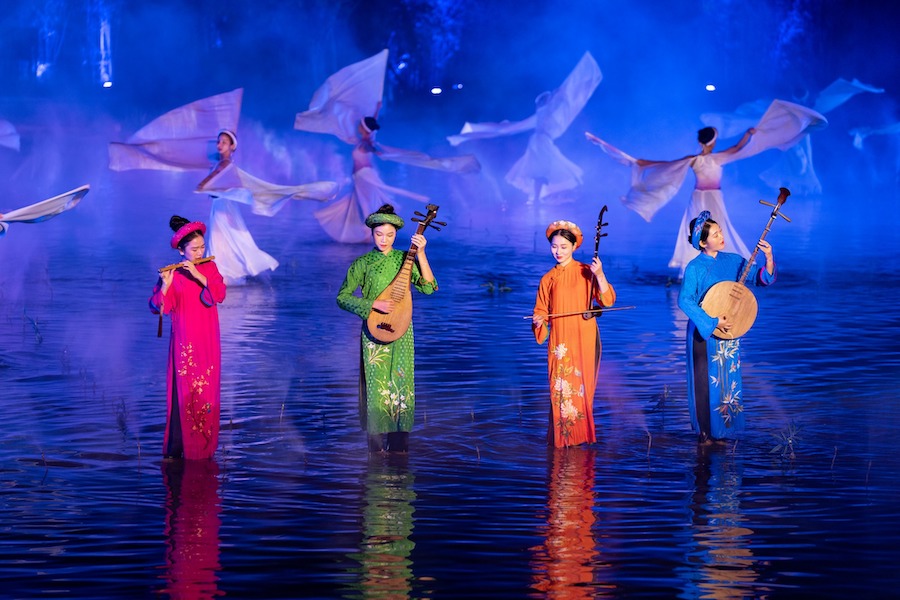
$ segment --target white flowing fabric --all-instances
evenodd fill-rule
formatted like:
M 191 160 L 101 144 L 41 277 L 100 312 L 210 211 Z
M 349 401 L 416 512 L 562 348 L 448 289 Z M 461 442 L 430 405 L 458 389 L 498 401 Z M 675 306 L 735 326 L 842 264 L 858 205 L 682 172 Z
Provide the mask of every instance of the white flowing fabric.
M 656 162 L 643 166 L 638 165 L 636 159 L 590 133 L 586 133 L 587 138 L 620 163 L 631 165 L 631 186 L 626 196 L 622 198 L 623 203 L 649 222 L 659 209 L 669 202 L 681 187 L 688 169 L 693 169 L 702 189 L 695 189 L 678 230 L 675 248 L 669 266 L 680 270 L 682 274 L 686 265 L 698 253 L 687 240 L 687 224 L 703 210 L 709 210 L 714 220 L 719 223 L 727 240 L 731 243 L 735 252 L 748 258 L 749 252 L 730 222 L 719 187 L 723 165 L 752 156 L 769 149 L 787 149 L 802 139 L 808 132 L 825 126 L 827 122 L 823 116 L 811 109 L 776 99 L 755 125 L 755 132 L 745 146 L 733 153 L 719 152 L 689 156 L 674 161 Z
M 533 200 L 536 185 L 540 185 L 540 199 L 560 192 L 577 188 L 582 182 L 583 170 L 564 156 L 554 143 L 567 129 L 586 104 L 602 79 L 602 73 L 590 52 L 586 52 L 559 88 L 552 92 L 546 92 L 537 97 L 535 114 L 528 118 L 517 122 L 503 121 L 499 123 L 465 123 L 460 133 L 446 138 L 454 146 L 470 140 L 499 137 L 534 129 L 523 156 L 510 168 L 506 175 L 507 182 L 525 193 Z
M 874 93 L 883 93 L 884 89 L 875 87 L 861 82 L 854 78 L 851 83 L 842 78 L 838 78 L 828 86 L 820 92 L 813 106 L 814 110 L 823 114 L 827 113 L 841 105 L 857 94 L 865 92 Z
M 521 121 L 512 122 L 505 120 L 498 123 L 474 123 L 466 122 L 459 134 L 448 136 L 447 139 L 452 146 L 456 146 L 467 141 L 479 139 L 489 139 L 504 136 L 513 135 L 534 129 L 537 124 L 537 115 L 533 115 Z
M 313 96 L 307 111 L 297 114 L 295 118 L 294 129 L 317 133 L 332 134 L 348 144 L 355 145 L 359 139 L 358 129 L 361 119 L 368 116 L 375 116 L 382 100 L 384 80 L 388 54 L 386 49 L 371 57 L 343 68 L 327 78 L 324 84 L 317 89 Z
M 90 189 L 90 185 L 84 185 L 46 200 L 4 213 L 0 219 L 0 237 L 5 236 L 9 223 L 38 223 L 49 219 L 75 207 Z
M 821 194 L 822 187 L 814 169 L 811 140 L 807 137 L 784 152 L 774 164 L 760 174 L 760 178 L 772 188 L 787 187 L 797 194 Z M 701 120 L 704 124 L 718 129 L 720 137 L 727 138 L 744 131 L 763 115 L 768 104 L 767 100 L 758 100 L 740 106 L 734 113 L 706 113 L 701 115 Z M 884 90 L 861 82 L 856 79 L 850 81 L 840 78 L 833 82 L 819 93 L 812 108 L 822 115 L 840 106 L 857 94 L 865 92 L 881 94 Z
M 373 56 L 347 66 L 330 76 L 314 94 L 307 111 L 296 114 L 294 128 L 315 133 L 330 134 L 355 147 L 352 152 L 353 172 L 350 178 L 352 189 L 333 203 L 315 212 L 314 215 L 328 235 L 337 241 L 347 243 L 363 242 L 371 239 L 371 231 L 364 225 L 364 218 L 385 203 L 395 203 L 392 195 L 400 195 L 426 202 L 428 197 L 387 185 L 381 179 L 374 165 L 372 157 L 429 169 L 461 174 L 479 171 L 480 166 L 474 156 L 468 155 L 445 158 L 435 158 L 419 152 L 385 146 L 374 142 L 374 134 L 364 140 L 359 131 L 360 120 L 368 116 L 375 117 L 381 104 L 388 50 L 384 50 Z
M 9 148 L 19 152 L 20 149 L 20 137 L 14 126 L 8 121 L 0 119 L 0 146 Z
M 323 181 L 293 186 L 273 184 L 253 176 L 237 167 L 234 163 L 230 164 L 208 180 L 194 192 L 208 194 L 213 197 L 250 205 L 254 214 L 272 217 L 278 213 L 290 199 L 299 199 L 325 201 L 334 197 L 338 190 L 337 183 L 329 181 Z
M 327 200 L 336 194 L 338 184 L 328 181 L 292 186 L 274 184 L 255 177 L 230 163 L 203 182 L 194 192 L 208 194 L 213 198 L 206 237 L 209 254 L 215 255 L 217 264 L 227 283 L 233 284 L 268 269 L 274 270 L 279 264 L 273 257 L 259 249 L 248 230 L 236 202 L 250 206 L 255 214 L 274 217 L 289 199 Z M 110 144 L 110 168 L 114 170 L 147 169 L 178 171 L 208 170 L 215 137 L 222 128 L 236 132 L 240 115 L 243 89 L 239 89 L 198 100 L 168 112 L 143 127 L 126 142 Z
M 373 167 L 363 167 L 352 174 L 352 189 L 336 201 L 313 213 L 328 235 L 334 239 L 343 243 L 362 243 L 371 241 L 371 231 L 364 223 L 364 218 L 386 203 L 395 203 L 394 194 L 427 203 L 428 197 L 385 184 Z
M 228 284 L 239 284 L 248 276 L 255 276 L 266 270 L 275 270 L 280 263 L 270 255 L 258 248 L 247 228 L 237 203 L 226 199 L 213 198 L 206 239 L 208 256 L 215 256 L 216 265 Z
M 866 137 L 873 135 L 883 135 L 900 133 L 900 122 L 881 128 L 861 127 L 852 129 L 849 133 L 854 138 L 853 143 L 854 147 L 861 150 L 863 147 L 863 142 Z
M 116 171 L 139 169 L 149 169 L 179 171 L 209 169 L 211 141 L 221 128 L 236 132 L 240 113 L 243 89 L 239 89 L 202 99 L 172 110 L 155 119 L 132 135 L 125 143 L 110 143 L 109 150 L 110 157 L 109 168 Z

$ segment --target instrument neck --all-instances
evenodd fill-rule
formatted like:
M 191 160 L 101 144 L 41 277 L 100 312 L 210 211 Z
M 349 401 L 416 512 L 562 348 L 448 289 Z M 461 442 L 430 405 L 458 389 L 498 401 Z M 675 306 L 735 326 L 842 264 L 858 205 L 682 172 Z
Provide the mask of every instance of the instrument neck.
M 759 243 L 762 242 L 770 231 L 772 225 L 777 216 L 777 212 L 773 212 L 764 229 L 751 255 L 746 264 L 738 281 L 738 283 L 744 284 L 747 278 L 759 252 Z
M 393 282 L 391 290 L 391 296 L 394 301 L 398 301 L 402 299 L 409 288 L 412 265 L 416 257 L 419 248 L 412 241 L 400 269 Z M 415 233 L 417 235 L 422 234 L 428 225 L 420 224 Z

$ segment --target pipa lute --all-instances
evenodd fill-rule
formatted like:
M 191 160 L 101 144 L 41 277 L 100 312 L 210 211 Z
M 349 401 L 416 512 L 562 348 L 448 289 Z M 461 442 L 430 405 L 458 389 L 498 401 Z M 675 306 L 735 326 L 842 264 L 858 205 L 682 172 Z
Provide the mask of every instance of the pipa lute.
M 408 330 L 412 316 L 412 299 L 410 287 L 410 280 L 413 264 L 419 248 L 412 242 L 400 269 L 392 281 L 379 295 L 375 300 L 384 300 L 393 301 L 395 307 L 388 313 L 383 313 L 373 309 L 367 319 L 367 327 L 372 337 L 383 343 L 390 343 L 400 338 Z M 412 217 L 412 221 L 419 223 L 415 234 L 422 234 L 430 225 L 435 229 L 440 229 L 431 224 L 437 214 L 438 206 L 431 204 L 426 205 L 427 215 L 416 212 L 421 218 Z M 443 226 L 447 224 L 435 222 Z

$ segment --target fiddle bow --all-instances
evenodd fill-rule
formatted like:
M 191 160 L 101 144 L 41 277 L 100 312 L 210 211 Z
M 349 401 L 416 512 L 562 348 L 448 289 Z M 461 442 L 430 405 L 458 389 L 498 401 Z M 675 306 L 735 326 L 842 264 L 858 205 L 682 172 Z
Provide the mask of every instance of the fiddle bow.
M 594 303 L 594 295 L 597 283 L 596 277 L 592 272 L 591 283 L 587 300 L 587 310 L 575 312 L 555 313 L 545 315 L 545 318 L 549 319 L 579 315 L 585 320 L 601 316 L 604 312 L 628 310 L 636 308 L 635 306 L 609 307 L 605 308 Z M 608 208 L 605 204 L 599 212 L 596 229 L 594 254 L 593 258 L 599 258 L 599 247 L 600 239 L 609 235 L 602 232 L 602 228 L 609 225 L 603 219 Z M 524 319 L 534 319 L 534 314 L 522 317 Z

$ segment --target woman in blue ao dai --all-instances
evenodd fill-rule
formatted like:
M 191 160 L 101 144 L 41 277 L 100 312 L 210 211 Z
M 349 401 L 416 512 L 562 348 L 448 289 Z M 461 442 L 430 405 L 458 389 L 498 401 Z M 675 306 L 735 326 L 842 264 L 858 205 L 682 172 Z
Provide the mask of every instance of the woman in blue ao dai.
M 700 441 L 734 439 L 744 430 L 744 419 L 740 353 L 740 339 L 719 339 L 712 336 L 718 325 L 727 331 L 732 326 L 727 316 L 715 317 L 708 315 L 699 304 L 707 291 L 718 282 L 737 281 L 748 261 L 740 255 L 723 251 L 726 242 L 720 226 L 711 219 L 709 211 L 704 211 L 690 223 L 689 242 L 702 253 L 687 264 L 678 299 L 679 306 L 689 319 L 686 332 L 687 382 L 689 411 L 693 430 L 699 434 Z M 745 282 L 748 285 L 768 286 L 775 281 L 776 273 L 771 244 L 761 239 L 757 246 L 765 256 L 765 269 L 756 264 L 752 265 Z

